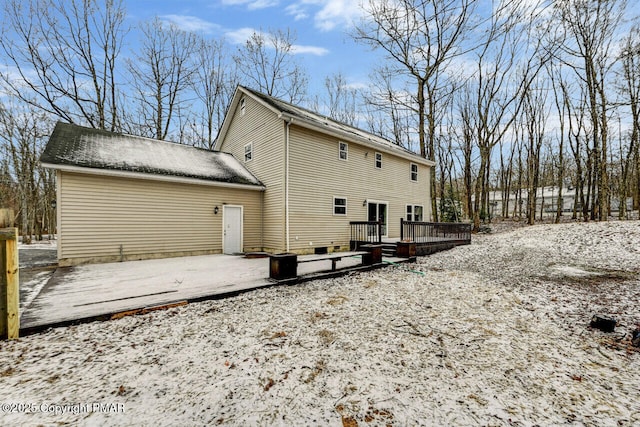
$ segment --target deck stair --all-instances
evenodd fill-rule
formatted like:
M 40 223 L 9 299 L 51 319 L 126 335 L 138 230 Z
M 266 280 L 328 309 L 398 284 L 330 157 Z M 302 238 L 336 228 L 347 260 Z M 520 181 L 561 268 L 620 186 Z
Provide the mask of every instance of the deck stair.
M 384 257 L 395 257 L 397 253 L 397 244 L 395 243 L 383 243 L 382 246 L 382 253 Z

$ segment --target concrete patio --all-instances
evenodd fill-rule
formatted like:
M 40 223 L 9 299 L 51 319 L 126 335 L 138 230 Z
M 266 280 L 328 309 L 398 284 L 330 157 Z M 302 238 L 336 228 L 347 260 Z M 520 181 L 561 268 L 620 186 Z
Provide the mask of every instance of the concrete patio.
M 248 290 L 278 284 L 269 278 L 269 258 L 257 258 L 251 259 L 240 256 L 219 255 L 189 257 L 88 265 L 58 268 L 51 278 L 29 305 L 25 307 L 21 315 L 21 331 L 27 331 L 84 320 L 110 318 L 113 314 L 182 302 L 222 297 Z M 321 278 L 326 275 L 342 274 L 330 271 L 331 262 L 326 260 L 299 264 L 298 275 L 304 278 Z M 361 265 L 361 257 L 350 257 L 346 255 L 338 265 L 343 273 Z M 386 264 L 407 261 L 399 258 L 385 258 Z

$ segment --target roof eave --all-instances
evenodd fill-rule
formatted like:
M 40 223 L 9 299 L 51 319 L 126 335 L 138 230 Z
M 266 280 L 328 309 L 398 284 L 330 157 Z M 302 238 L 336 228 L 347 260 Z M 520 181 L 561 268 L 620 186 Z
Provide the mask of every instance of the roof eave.
M 177 183 L 200 185 L 228 188 L 243 189 L 258 191 L 266 191 L 265 185 L 251 184 L 243 184 L 186 177 L 171 175 L 165 175 L 108 169 L 102 169 L 42 162 L 41 165 L 46 168 L 68 172 L 94 175 L 148 180 Z

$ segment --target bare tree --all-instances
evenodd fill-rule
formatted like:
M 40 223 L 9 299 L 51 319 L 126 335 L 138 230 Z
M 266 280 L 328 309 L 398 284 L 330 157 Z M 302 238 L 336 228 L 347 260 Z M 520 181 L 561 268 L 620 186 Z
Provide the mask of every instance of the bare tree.
M 120 114 L 119 110 L 116 66 L 123 39 L 127 31 L 124 26 L 125 12 L 120 0 L 29 0 L 7 0 L 4 4 L 3 35 L 0 39 L 0 46 L 8 62 L 15 70 L 15 74 L 3 74 L 0 81 L 10 94 L 25 103 L 70 122 L 86 125 L 96 128 L 113 130 L 119 127 Z
M 530 23 L 540 18 L 540 12 L 519 1 L 506 1 L 498 6 L 493 15 L 483 44 L 477 51 L 476 70 L 471 80 L 475 93 L 471 101 L 476 109 L 473 118 L 474 137 L 480 154 L 480 163 L 478 177 L 475 184 L 473 210 L 474 229 L 478 231 L 482 215 L 488 213 L 489 176 L 492 150 L 505 136 L 518 115 L 528 92 L 543 66 L 549 59 L 549 54 L 544 52 L 544 46 L 537 28 Z
M 156 139 L 165 140 L 172 128 L 174 116 L 185 100 L 181 97 L 191 84 L 191 79 L 196 71 L 193 65 L 193 55 L 197 46 L 195 34 L 183 31 L 173 24 L 164 22 L 157 17 L 152 20 L 141 24 L 141 29 L 143 36 L 140 50 L 134 59 L 128 60 L 128 69 L 133 78 L 134 96 L 138 104 L 138 110 L 135 117 L 131 117 L 131 121 L 138 128 L 132 131 Z
M 545 111 L 546 107 L 546 88 L 540 88 L 540 90 L 534 89 L 528 91 L 524 94 L 525 100 L 523 111 L 523 115 L 524 125 L 526 129 L 527 149 L 527 166 L 528 196 L 527 219 L 529 225 L 533 225 L 535 220 L 537 201 L 537 192 L 540 182 L 540 174 L 541 152 L 545 136 L 545 126 L 548 113 Z M 541 210 L 541 219 L 543 213 Z
M 365 95 L 365 104 L 369 109 L 372 116 L 377 117 L 381 114 L 386 116 L 386 120 L 381 120 L 379 127 L 374 133 L 378 133 L 392 140 L 397 144 L 411 150 L 419 149 L 419 144 L 416 148 L 415 139 L 418 126 L 417 119 L 409 90 L 399 86 L 396 81 L 397 73 L 393 67 L 383 66 L 373 69 L 370 88 Z
M 620 201 L 620 218 L 624 218 L 626 213 L 626 200 L 630 193 L 634 195 L 634 209 L 640 209 L 640 158 L 639 154 L 640 136 L 640 27 L 635 26 L 630 32 L 624 41 L 621 57 L 623 87 L 621 91 L 626 99 L 631 115 L 631 129 L 629 137 L 629 145 L 625 156 L 621 156 L 622 168 L 622 175 L 619 195 Z M 636 177 L 635 185 L 630 182 L 634 168 Z
M 235 88 L 237 77 L 234 62 L 228 60 L 229 55 L 224 40 L 211 40 L 201 37 L 198 41 L 197 49 L 194 54 L 195 72 L 190 85 L 196 96 L 194 118 L 192 123 L 193 131 L 197 138 L 195 144 L 212 150 L 219 127 L 224 119 L 228 103 Z
M 549 63 L 547 70 L 549 76 L 551 80 L 551 85 L 554 95 L 554 104 L 559 122 L 559 129 L 557 135 L 558 154 L 557 161 L 557 167 L 558 171 L 556 183 L 558 187 L 558 193 L 556 215 L 555 222 L 559 223 L 563 214 L 564 204 L 563 195 L 563 191 L 565 175 L 565 162 L 564 151 L 566 135 L 566 129 L 567 111 L 566 104 L 563 98 L 566 91 L 561 88 L 565 85 L 563 78 L 562 67 Z
M 608 142 L 610 105 L 606 90 L 608 75 L 616 59 L 609 54 L 614 40 L 613 35 L 623 19 L 623 15 L 626 8 L 627 0 L 612 0 L 608 1 L 592 0 L 562 0 L 555 3 L 559 18 L 566 34 L 562 47 L 562 51 L 565 64 L 573 69 L 576 75 L 585 86 L 588 95 L 587 102 L 591 132 L 591 147 L 594 172 L 593 187 L 597 189 L 591 210 L 592 219 L 606 220 L 609 213 L 609 179 L 607 169 L 607 146 Z
M 352 126 L 356 125 L 357 119 L 358 93 L 356 89 L 349 87 L 345 76 L 341 73 L 337 73 L 325 78 L 324 85 L 326 90 L 328 115 L 333 119 Z
M 32 236 L 41 237 L 47 224 L 52 217 L 51 208 L 48 202 L 55 194 L 55 187 L 47 184 L 52 184 L 52 172 L 44 170 L 39 163 L 39 159 L 43 146 L 44 138 L 49 135 L 51 128 L 51 123 L 46 114 L 31 105 L 24 109 L 12 104 L 9 108 L 0 108 L 0 151 L 6 156 L 4 164 L 7 168 L 6 173 L 10 176 L 13 183 L 12 188 L 15 192 L 14 196 L 18 209 L 17 216 L 19 220 L 21 234 L 25 243 L 31 243 Z
M 442 113 L 438 101 L 447 86 L 444 81 L 444 67 L 456 57 L 464 53 L 462 44 L 470 29 L 470 20 L 476 4 L 476 0 L 437 0 L 433 1 L 395 0 L 370 0 L 365 7 L 366 17 L 360 26 L 356 28 L 355 39 L 372 47 L 383 51 L 390 62 L 394 64 L 393 73 L 407 77 L 414 87 L 412 103 L 418 122 L 417 126 L 420 155 L 434 161 L 436 153 L 435 146 L 438 115 Z M 435 170 L 432 169 L 431 185 L 432 211 L 437 221 Z
M 281 98 L 296 104 L 301 102 L 306 95 L 308 80 L 306 72 L 300 64 L 296 62 L 294 56 L 296 35 L 289 30 L 272 30 L 265 33 L 254 31 L 251 36 L 239 50 L 234 58 L 237 64 L 239 75 L 244 84 L 273 97 Z

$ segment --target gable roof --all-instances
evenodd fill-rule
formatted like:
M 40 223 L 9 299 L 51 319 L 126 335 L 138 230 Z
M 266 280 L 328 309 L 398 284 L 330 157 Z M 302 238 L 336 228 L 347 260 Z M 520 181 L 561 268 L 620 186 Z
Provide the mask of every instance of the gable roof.
M 137 177 L 165 180 L 187 179 L 201 181 L 203 183 L 253 186 L 263 190 L 263 184 L 254 176 L 236 159 L 230 154 L 202 149 L 181 144 L 89 128 L 58 122 L 55 127 L 40 159 L 41 163 L 46 167 L 62 170 L 113 175 L 123 175 L 142 174 Z
M 219 149 L 219 145 L 223 139 L 230 125 L 232 113 L 236 108 L 243 95 L 248 95 L 276 114 L 283 120 L 289 121 L 297 125 L 315 130 L 342 139 L 346 142 L 354 142 L 375 149 L 397 155 L 404 158 L 431 166 L 436 164 L 399 145 L 379 136 L 355 127 L 335 120 L 302 107 L 296 106 L 292 104 L 243 86 L 238 86 L 220 130 L 215 146 Z

